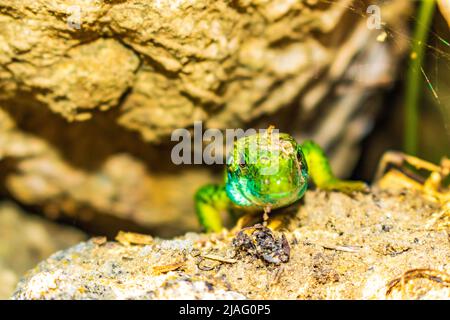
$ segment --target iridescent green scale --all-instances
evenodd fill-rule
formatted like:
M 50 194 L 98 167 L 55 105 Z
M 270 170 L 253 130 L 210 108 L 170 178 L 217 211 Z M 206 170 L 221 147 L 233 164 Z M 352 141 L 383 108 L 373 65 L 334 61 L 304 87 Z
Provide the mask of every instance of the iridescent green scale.
M 235 205 L 246 207 L 252 206 L 264 208 L 265 207 L 276 208 L 288 205 L 302 197 L 307 188 L 308 178 L 307 164 L 300 147 L 292 137 L 286 134 L 277 134 L 276 138 L 269 139 L 262 135 L 258 136 L 257 144 L 252 144 L 255 140 L 253 136 L 240 139 L 236 143 L 233 153 L 227 161 L 226 191 L 229 198 Z
M 264 211 L 264 219 L 268 218 L 267 213 L 272 209 L 286 206 L 300 199 L 304 194 L 308 185 L 308 177 L 312 179 L 316 186 L 325 190 L 337 190 L 345 192 L 363 191 L 367 188 L 363 182 L 355 181 L 346 181 L 338 179 L 333 175 L 328 161 L 320 146 L 311 141 L 307 141 L 300 145 L 288 134 L 274 132 L 270 128 L 265 132 L 237 139 L 232 153 L 228 159 L 224 185 L 206 185 L 197 192 L 195 198 L 196 211 L 200 222 L 207 231 L 218 231 L 222 230 L 221 212 L 225 210 L 233 213 L 232 207 L 244 208 L 256 211 Z

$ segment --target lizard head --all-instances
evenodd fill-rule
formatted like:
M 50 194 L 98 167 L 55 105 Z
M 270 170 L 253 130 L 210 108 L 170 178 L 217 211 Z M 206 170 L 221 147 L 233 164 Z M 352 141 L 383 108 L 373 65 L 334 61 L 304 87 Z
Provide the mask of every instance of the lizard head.
M 227 181 L 226 188 L 228 196 L 235 204 L 243 206 L 254 206 L 275 208 L 284 206 L 294 202 L 302 196 L 307 189 L 308 171 L 306 161 L 301 149 L 291 135 L 275 132 L 271 126 L 268 130 L 238 139 L 235 143 L 232 151 L 227 160 Z

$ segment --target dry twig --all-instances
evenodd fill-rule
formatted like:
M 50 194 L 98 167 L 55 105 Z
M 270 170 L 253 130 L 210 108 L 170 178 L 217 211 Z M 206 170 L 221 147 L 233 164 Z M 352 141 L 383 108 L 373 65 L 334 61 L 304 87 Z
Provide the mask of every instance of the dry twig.
M 405 286 L 408 281 L 419 278 L 424 278 L 438 283 L 444 286 L 450 287 L 450 275 L 447 273 L 442 271 L 430 269 L 413 269 L 405 272 L 399 277 L 389 282 L 387 286 L 386 296 L 390 295 L 396 287 L 400 286 L 402 293 L 403 298 L 405 294 Z

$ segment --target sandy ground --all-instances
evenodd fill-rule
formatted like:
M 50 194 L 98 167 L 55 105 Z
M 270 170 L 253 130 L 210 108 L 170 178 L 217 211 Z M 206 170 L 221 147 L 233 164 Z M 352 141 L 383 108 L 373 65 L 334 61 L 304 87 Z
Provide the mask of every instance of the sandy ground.
M 58 252 L 29 272 L 20 283 L 14 295 L 13 299 L 154 299 L 194 298 L 279 299 L 373 299 L 398 298 L 426 299 L 431 298 L 448 299 L 450 295 L 450 250 L 448 230 L 440 230 L 429 224 L 433 216 L 441 209 L 439 204 L 430 202 L 414 191 L 390 192 L 374 190 L 370 193 L 349 196 L 333 192 L 309 191 L 302 202 L 296 207 L 276 213 L 271 218 L 279 217 L 284 222 L 274 234 L 264 229 L 248 229 L 236 239 L 237 234 L 228 232 L 210 235 L 191 233 L 173 240 L 153 239 L 149 237 L 121 237 L 121 242 L 108 242 L 103 238 L 95 238 L 64 251 Z M 128 245 L 124 239 L 130 240 Z

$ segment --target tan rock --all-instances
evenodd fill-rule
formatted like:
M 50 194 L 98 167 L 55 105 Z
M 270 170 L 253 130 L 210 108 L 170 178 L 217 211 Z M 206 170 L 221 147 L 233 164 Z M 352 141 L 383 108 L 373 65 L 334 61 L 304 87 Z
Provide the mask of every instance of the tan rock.
M 98 232 L 114 233 L 122 222 L 131 223 L 134 228 L 160 229 L 161 234 L 178 233 L 198 227 L 192 211 L 192 196 L 200 185 L 221 178 L 204 168 L 172 165 L 170 158 L 170 134 L 177 128 L 191 128 L 194 121 L 203 120 L 205 128 L 265 127 L 270 123 L 295 135 L 297 139 L 313 138 L 327 150 L 333 145 L 332 159 L 335 171 L 344 176 L 350 172 L 359 155 L 358 144 L 367 131 L 380 103 L 372 96 L 394 80 L 397 67 L 406 47 L 409 0 L 394 0 L 383 4 L 383 28 L 393 29 L 402 36 L 375 41 L 384 30 L 368 29 L 364 2 L 348 0 L 321 7 L 317 1 L 227 1 L 219 0 L 151 1 L 90 1 L 0 0 L 0 120 L 0 144 L 0 190 L 23 203 L 38 206 L 49 216 L 69 216 L 96 225 Z
M 7 202 L 0 202 L 0 299 L 6 299 L 11 295 L 16 285 L 23 273 L 31 268 L 38 262 L 48 257 L 56 251 L 64 249 L 77 243 L 85 239 L 85 235 L 81 232 L 71 227 L 50 222 L 40 217 L 32 215 L 23 211 L 14 204 Z

